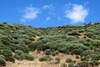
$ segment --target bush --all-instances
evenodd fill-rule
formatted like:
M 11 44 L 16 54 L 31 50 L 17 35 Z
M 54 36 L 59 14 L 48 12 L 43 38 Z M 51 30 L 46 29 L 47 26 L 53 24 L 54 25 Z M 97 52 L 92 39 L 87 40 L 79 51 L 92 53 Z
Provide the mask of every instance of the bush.
M 56 65 L 58 63 L 60 63 L 60 58 L 56 57 L 58 58 L 55 58 L 56 62 L 55 61 Z
M 4 49 L 2 50 L 0 50 L 0 54 L 5 56 L 7 61 L 15 62 L 14 56 L 13 55 L 11 51 L 12 50 Z
M 74 67 L 74 64 L 70 63 L 69 62 L 68 67 Z
M 13 53 L 14 51 L 15 53 L 16 48 L 13 46 L 9 46 L 9 47 Z
M 52 56 L 55 56 L 56 54 L 56 52 L 52 52 Z
M 4 58 L 6 61 L 6 57 L 4 55 L 0 55 L 0 57 Z
M 20 50 L 24 52 L 24 53 L 28 53 L 29 51 L 29 49 L 25 46 L 27 45 L 22 44 L 18 44 L 16 47 L 17 50 Z
M 94 53 L 92 50 L 85 50 L 87 51 L 83 51 L 81 54 L 82 56 L 86 56 L 90 55 Z
M 29 47 L 31 51 L 35 51 L 36 47 L 37 49 L 37 44 L 35 43 L 31 43 L 27 46 Z
M 23 55 L 23 51 L 19 50 L 15 50 L 15 54 L 21 55 L 22 53 Z
M 89 67 L 89 63 L 86 61 L 81 61 L 77 63 L 77 66 L 80 67 Z
M 0 67 L 3 66 L 7 65 L 6 64 L 6 61 L 3 55 L 0 55 Z
M 22 59 L 30 60 L 30 61 L 34 60 L 34 57 L 32 55 L 28 54 L 26 54 L 22 53 L 21 55 L 15 54 L 15 56 L 14 57 L 19 60 L 24 60 Z
M 43 62 L 41 61 L 50 61 L 51 60 L 50 56 L 42 56 L 44 57 L 40 57 L 39 60 L 39 61 Z
M 70 63 L 76 63 L 76 61 L 74 60 Z
M 72 62 L 72 59 L 68 58 L 66 60 L 67 64 L 68 63 Z
M 68 67 L 66 66 L 68 65 L 63 63 L 60 67 Z
M 20 55 L 16 54 L 15 53 L 14 58 L 15 58 L 19 60 L 20 59 L 21 59 Z
M 76 59 L 79 59 L 79 57 L 80 56 L 76 55 Z
M 99 47 L 100 45 L 100 40 L 93 40 L 92 44 L 94 45 L 92 46 Z
M 34 57 L 33 56 L 29 54 L 30 55 L 26 55 L 25 58 L 27 60 L 34 60 Z
M 68 35 L 76 35 L 80 36 L 81 34 L 77 31 L 71 31 L 73 32 L 69 32 Z
M 45 55 L 50 55 L 51 53 L 51 49 L 46 49 L 45 51 Z

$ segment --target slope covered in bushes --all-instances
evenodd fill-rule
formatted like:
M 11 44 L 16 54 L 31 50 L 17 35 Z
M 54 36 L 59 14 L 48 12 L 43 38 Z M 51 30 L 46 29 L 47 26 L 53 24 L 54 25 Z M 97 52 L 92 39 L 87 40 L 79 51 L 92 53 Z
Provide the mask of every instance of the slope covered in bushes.
M 81 66 L 81 64 L 86 63 L 92 65 L 88 62 L 97 62 L 99 60 L 100 60 L 100 28 L 100 23 L 91 24 L 87 24 L 83 26 L 71 26 L 69 25 L 56 27 L 40 28 L 35 28 L 31 26 L 27 26 L 18 24 L 9 24 L 5 22 L 1 23 L 0 24 L 0 59 L 0 66 L 5 65 L 6 65 L 6 61 L 10 61 L 14 63 L 16 59 L 21 60 L 25 59 L 28 60 L 34 60 L 35 58 L 31 55 L 28 53 L 31 51 L 35 51 L 36 49 L 38 53 L 42 51 L 46 54 L 44 55 L 50 55 L 54 56 L 58 54 L 59 53 L 63 53 L 67 55 L 69 54 L 73 55 L 73 54 L 81 56 L 80 57 L 81 61 L 85 61 L 83 62 L 78 63 L 78 66 Z M 78 37 L 83 36 L 79 33 L 82 33 L 85 32 L 84 36 L 90 37 L 87 39 L 86 37 L 80 38 Z M 35 43 L 35 39 L 33 39 L 37 36 L 41 37 Z M 43 57 L 42 57 L 43 59 L 45 58 Z M 85 62 L 86 60 L 87 62 Z

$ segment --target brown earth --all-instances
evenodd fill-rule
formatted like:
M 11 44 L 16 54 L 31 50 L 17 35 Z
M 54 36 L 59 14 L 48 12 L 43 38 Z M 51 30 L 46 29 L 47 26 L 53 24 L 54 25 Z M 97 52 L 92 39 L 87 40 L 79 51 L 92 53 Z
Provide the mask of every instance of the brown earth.
M 81 38 L 79 39 L 86 37 L 86 39 L 91 39 L 84 34 L 87 32 L 85 32 L 79 33 L 82 35 L 78 37 Z

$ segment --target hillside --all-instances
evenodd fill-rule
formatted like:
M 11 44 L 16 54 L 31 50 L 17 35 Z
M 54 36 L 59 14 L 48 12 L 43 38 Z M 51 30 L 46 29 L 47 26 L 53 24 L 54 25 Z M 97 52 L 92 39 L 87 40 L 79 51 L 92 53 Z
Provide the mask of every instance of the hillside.
M 56 27 L 40 28 L 35 28 L 31 26 L 27 26 L 19 24 L 9 24 L 5 22 L 1 23 L 0 24 L 0 66 L 3 67 L 99 67 L 100 61 L 100 23 L 96 23 L 92 24 L 91 23 L 82 25 L 72 26 L 69 25 Z

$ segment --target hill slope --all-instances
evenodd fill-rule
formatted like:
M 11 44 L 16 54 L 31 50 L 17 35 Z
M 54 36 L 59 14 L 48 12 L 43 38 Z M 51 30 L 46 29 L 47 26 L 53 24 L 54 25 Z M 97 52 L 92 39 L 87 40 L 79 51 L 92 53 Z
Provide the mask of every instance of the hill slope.
M 35 28 L 31 26 L 27 26 L 18 24 L 9 24 L 5 22 L 1 23 L 0 24 L 0 61 L 0 66 L 13 67 L 33 67 L 56 67 L 54 66 L 61 67 L 61 66 L 63 67 L 67 64 L 68 66 L 73 65 L 73 67 L 77 66 L 80 67 L 85 67 L 96 66 L 99 64 L 100 56 L 100 23 L 90 24 L 83 25 L 79 26 L 71 26 L 69 25 L 56 27 L 40 28 Z

